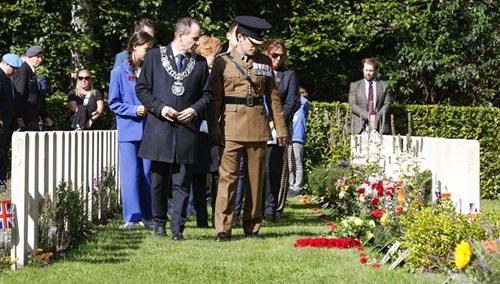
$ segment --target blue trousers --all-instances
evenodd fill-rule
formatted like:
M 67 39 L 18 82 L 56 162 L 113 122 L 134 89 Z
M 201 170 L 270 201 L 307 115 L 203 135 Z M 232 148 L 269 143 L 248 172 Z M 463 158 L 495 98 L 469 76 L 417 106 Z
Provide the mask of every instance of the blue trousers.
M 123 216 L 124 222 L 138 222 L 143 220 L 141 219 L 152 220 L 151 191 L 151 161 L 137 157 L 140 141 L 128 141 L 126 142 L 119 142 L 119 153 L 120 185 L 122 196 Z

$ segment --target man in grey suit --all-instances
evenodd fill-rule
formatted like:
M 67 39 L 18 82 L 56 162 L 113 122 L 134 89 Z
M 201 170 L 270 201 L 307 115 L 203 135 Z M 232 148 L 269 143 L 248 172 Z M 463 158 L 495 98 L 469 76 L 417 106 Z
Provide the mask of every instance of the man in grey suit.
M 391 90 L 387 81 L 382 81 L 377 78 L 379 68 L 379 64 L 375 58 L 364 58 L 362 62 L 363 79 L 350 83 L 349 102 L 352 111 L 351 122 L 351 130 L 353 134 L 358 134 L 369 127 L 374 128 L 384 134 L 390 131 L 388 116 L 389 109 L 393 99 Z

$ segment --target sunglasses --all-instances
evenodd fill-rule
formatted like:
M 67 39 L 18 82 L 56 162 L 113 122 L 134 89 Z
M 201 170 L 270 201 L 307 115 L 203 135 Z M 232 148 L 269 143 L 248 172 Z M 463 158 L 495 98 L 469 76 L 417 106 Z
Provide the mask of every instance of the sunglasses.
M 284 54 L 274 53 L 270 55 L 272 56 L 271 57 L 274 59 L 277 59 L 279 56 L 279 58 L 283 58 L 284 56 Z
M 78 76 L 78 78 L 77 76 L 78 80 L 83 81 L 84 80 L 88 80 L 86 81 L 90 80 L 90 76 Z

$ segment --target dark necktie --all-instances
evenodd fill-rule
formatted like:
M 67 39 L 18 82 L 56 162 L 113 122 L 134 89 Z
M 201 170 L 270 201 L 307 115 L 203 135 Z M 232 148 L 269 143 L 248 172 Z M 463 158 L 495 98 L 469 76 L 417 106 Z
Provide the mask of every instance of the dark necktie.
M 375 112 L 373 104 L 374 100 L 373 87 L 373 81 L 369 81 L 368 98 L 368 100 L 366 108 L 370 115 L 371 114 L 375 114 Z
M 177 71 L 179 74 L 182 70 L 183 66 L 183 61 L 185 56 L 182 54 L 178 54 L 176 57 L 176 65 Z

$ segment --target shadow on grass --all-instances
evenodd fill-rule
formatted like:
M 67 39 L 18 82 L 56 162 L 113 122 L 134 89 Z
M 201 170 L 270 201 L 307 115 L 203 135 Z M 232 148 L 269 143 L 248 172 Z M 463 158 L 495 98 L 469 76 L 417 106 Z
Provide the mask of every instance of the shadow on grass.
M 268 221 L 265 222 L 265 225 L 271 227 L 277 227 L 300 226 L 315 226 L 323 224 L 325 222 L 318 216 L 313 215 L 309 216 L 298 216 L 295 214 L 292 215 L 286 214 L 281 217 L 281 218 L 274 222 Z
M 288 208 L 296 210 L 303 210 L 316 208 L 320 208 L 321 206 L 321 205 L 313 203 L 306 203 L 308 204 L 300 203 L 287 203 L 285 207 L 286 208 Z
M 81 262 L 93 264 L 110 264 L 123 263 L 129 261 L 129 256 L 133 254 L 133 251 L 138 249 L 141 243 L 151 231 L 140 229 L 125 231 L 118 229 L 116 224 L 112 224 L 102 231 L 88 238 L 79 248 L 68 255 L 65 261 Z
M 270 231 L 266 230 L 261 234 L 261 238 L 252 238 L 246 237 L 243 233 L 241 229 L 235 229 L 232 234 L 230 242 L 246 240 L 251 240 L 253 239 L 257 241 L 260 240 L 266 240 L 283 238 L 290 237 L 295 237 L 299 238 L 308 237 L 317 237 L 319 236 L 317 231 L 301 230 L 282 231 L 278 232 Z M 194 240 L 198 241 L 211 241 L 217 243 L 214 241 L 215 235 L 215 230 L 214 234 L 199 236 L 193 237 L 195 236 L 189 236 L 186 240 L 190 241 Z M 325 232 L 326 235 L 326 229 Z

